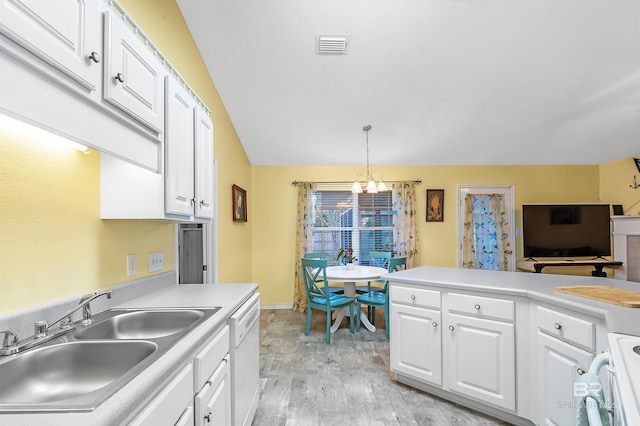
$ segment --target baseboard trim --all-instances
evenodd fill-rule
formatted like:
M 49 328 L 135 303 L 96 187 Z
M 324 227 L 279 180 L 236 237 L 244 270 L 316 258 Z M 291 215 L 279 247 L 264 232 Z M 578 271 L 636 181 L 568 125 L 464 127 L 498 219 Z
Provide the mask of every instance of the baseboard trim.
M 261 304 L 261 309 L 292 309 L 293 304 Z

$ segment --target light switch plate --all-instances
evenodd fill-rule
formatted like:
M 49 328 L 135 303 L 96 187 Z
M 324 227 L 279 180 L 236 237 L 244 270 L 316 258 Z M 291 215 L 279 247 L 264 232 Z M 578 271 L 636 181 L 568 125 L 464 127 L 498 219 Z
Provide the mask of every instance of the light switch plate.
M 130 254 L 128 255 L 127 256 L 127 276 L 133 276 L 137 274 L 137 255 L 135 254 Z
M 150 253 L 148 257 L 148 267 L 149 272 L 154 272 L 162 270 L 164 268 L 163 261 L 163 253 L 161 252 L 157 252 L 155 253 Z

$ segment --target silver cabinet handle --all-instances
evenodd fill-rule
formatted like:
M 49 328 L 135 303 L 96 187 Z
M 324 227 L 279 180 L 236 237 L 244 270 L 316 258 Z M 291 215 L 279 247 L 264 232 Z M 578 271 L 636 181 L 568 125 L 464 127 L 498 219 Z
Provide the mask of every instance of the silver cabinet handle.
M 212 414 L 213 413 L 209 412 L 208 415 L 204 416 L 204 418 L 207 422 L 211 422 L 211 418 Z
M 95 63 L 100 63 L 101 59 L 99 54 L 98 53 L 94 51 L 87 57 Z
M 434 321 L 433 323 L 432 321 L 432 326 L 435 327 L 439 326 L 438 325 L 438 323 Z
M 454 331 L 454 326 L 450 325 L 452 326 L 449 326 L 449 329 L 452 331 Z
M 411 300 L 414 301 L 415 301 L 416 298 L 415 295 L 411 295 Z
M 556 330 L 560 330 L 562 327 L 562 325 L 558 323 L 555 323 L 554 326 Z
M 479 304 L 475 304 L 475 306 L 474 306 L 476 310 L 480 310 L 480 305 Z
M 123 74 L 121 73 L 117 73 L 114 77 L 114 79 L 122 83 L 124 83 L 125 79 Z
M 587 372 L 581 368 L 578 368 L 577 371 L 578 375 L 583 375 Z
M 209 203 L 205 203 L 207 202 L 205 200 L 201 200 L 200 203 L 200 205 L 205 207 L 209 207 Z

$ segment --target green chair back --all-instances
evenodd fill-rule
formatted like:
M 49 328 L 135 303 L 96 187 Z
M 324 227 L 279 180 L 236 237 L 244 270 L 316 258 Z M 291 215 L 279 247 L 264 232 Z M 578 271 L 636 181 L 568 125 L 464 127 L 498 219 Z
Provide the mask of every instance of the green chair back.
M 309 252 L 304 254 L 303 258 L 308 259 L 326 259 L 327 257 L 327 253 L 325 252 Z
M 370 266 L 381 267 L 387 269 L 388 268 L 389 260 L 391 259 L 392 253 L 383 251 L 370 251 L 369 256 Z

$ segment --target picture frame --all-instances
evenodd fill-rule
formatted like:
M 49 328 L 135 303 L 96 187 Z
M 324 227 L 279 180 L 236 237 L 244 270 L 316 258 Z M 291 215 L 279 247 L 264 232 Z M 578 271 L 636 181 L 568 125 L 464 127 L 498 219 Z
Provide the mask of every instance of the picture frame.
M 444 189 L 426 189 L 426 222 L 443 222 L 444 218 Z
M 233 222 L 247 222 L 247 206 L 246 191 L 240 187 L 234 184 L 232 187 L 232 202 Z

